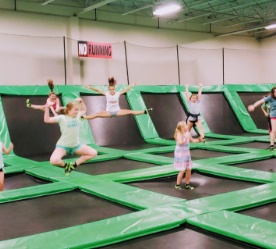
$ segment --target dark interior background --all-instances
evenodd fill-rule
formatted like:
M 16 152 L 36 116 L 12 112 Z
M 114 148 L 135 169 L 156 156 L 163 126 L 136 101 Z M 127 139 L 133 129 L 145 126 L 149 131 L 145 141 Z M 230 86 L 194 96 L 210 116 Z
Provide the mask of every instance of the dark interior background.
M 264 114 L 261 109 L 261 106 L 255 108 L 254 112 L 248 112 L 255 123 L 258 129 L 268 129 L 268 126 L 266 116 L 265 118 Z M 265 96 L 269 94 L 259 93 L 253 92 L 255 93 L 244 93 L 240 92 L 239 95 L 242 101 L 247 108 L 249 104 L 250 105 L 253 104 L 257 101 L 261 99 Z
M 43 105 L 46 103 L 47 96 L 8 96 L 2 95 L 2 102 L 5 115 L 11 139 L 14 144 L 14 153 L 19 156 L 26 157 L 34 155 L 47 154 L 51 153 L 54 150 L 56 143 L 60 136 L 60 132 L 58 124 L 48 124 L 44 123 L 44 112 L 40 110 L 35 110 L 31 108 L 26 108 L 26 100 L 29 98 L 32 104 Z
M 145 143 L 141 135 L 133 115 L 126 115 L 126 116 L 110 118 L 100 118 L 89 120 L 89 124 L 96 144 L 101 146 L 114 145 L 125 145 L 130 144 Z M 81 96 L 85 103 L 87 108 L 87 113 L 88 115 L 97 113 L 106 110 L 106 97 L 102 95 L 91 95 L 87 96 Z M 119 101 L 121 109 L 130 109 L 130 108 L 125 95 L 121 95 Z

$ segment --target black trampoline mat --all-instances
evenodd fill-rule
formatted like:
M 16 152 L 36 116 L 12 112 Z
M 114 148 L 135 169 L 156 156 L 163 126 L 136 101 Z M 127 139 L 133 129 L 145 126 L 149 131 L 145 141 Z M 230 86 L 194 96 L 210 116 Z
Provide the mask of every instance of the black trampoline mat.
M 115 149 L 124 150 L 128 150 L 126 151 L 133 150 L 139 150 L 151 148 L 157 148 L 165 146 L 165 145 L 154 144 L 142 143 L 141 144 L 137 144 L 121 145 L 116 145 L 106 146 L 106 147 Z
M 253 143 L 238 144 L 234 144 L 230 146 L 236 147 L 247 148 L 262 149 L 268 149 L 270 145 L 269 142 L 265 143 L 266 142 L 251 142 Z
M 178 248 L 197 249 L 223 249 L 221 248 L 230 249 L 251 249 L 256 248 L 248 244 L 244 244 L 238 241 L 230 240 L 221 236 L 216 235 L 211 233 L 205 234 L 203 232 L 199 232 L 183 225 L 177 228 L 172 229 L 171 230 L 149 235 L 119 243 L 104 247 L 100 247 L 103 248 L 138 249 L 174 249 Z
M 4 190 L 18 189 L 20 188 L 34 186 L 49 183 L 49 181 L 47 181 L 31 176 L 24 173 L 14 173 L 10 174 L 5 174 L 4 185 Z
M 46 153 L 34 155 L 30 155 L 24 158 L 26 158 L 39 162 L 43 162 L 48 161 L 49 163 L 51 155 L 54 150 L 53 151 Z M 72 158 L 76 158 L 80 156 L 76 155 L 72 155 L 70 154 L 63 157 L 64 160 L 70 160 Z
M 238 93 L 243 103 L 246 107 L 247 109 L 248 105 L 254 104 L 257 101 L 264 98 L 264 96 L 270 94 L 268 93 L 249 92 L 242 92 Z M 259 107 L 255 108 L 254 112 L 249 112 L 250 115 L 257 127 L 257 128 L 266 130 L 268 129 L 268 125 L 266 117 L 265 118 L 264 114 L 261 109 L 261 106 L 257 106 Z
M 184 106 L 182 99 L 178 93 L 165 93 L 167 94 L 162 93 L 158 94 L 159 93 L 142 93 L 143 99 L 147 107 L 151 107 L 154 109 L 149 114 L 154 125 L 158 133 L 159 137 L 166 139 L 172 139 L 178 122 L 181 121 L 186 121 L 187 117 L 187 112 Z M 194 137 L 197 135 L 196 131 L 192 128 L 191 133 Z
M 248 188 L 260 185 L 259 184 L 250 182 L 241 181 L 219 177 L 193 172 L 191 178 L 190 184 L 196 188 L 193 190 L 175 190 L 174 187 L 176 183 L 176 174 L 174 177 L 160 178 L 151 180 L 129 183 L 129 185 L 155 192 L 184 199 L 191 200 L 203 197 L 211 196 L 215 195 Z M 181 185 L 184 185 L 185 181 L 183 178 Z
M 213 133 L 232 135 L 240 134 L 244 133 L 244 131 L 230 106 L 225 97 L 223 93 L 202 93 L 200 101 L 200 106 L 201 112 L 208 126 Z
M 126 116 L 110 118 L 98 118 L 88 121 L 96 144 L 100 146 L 113 145 L 123 145 L 139 143 L 143 143 L 144 141 L 137 126 L 135 119 L 132 115 L 126 115 Z M 89 96 L 81 95 L 87 108 L 87 115 L 94 114 L 106 110 L 106 97 L 102 95 L 93 95 Z M 131 109 L 126 99 L 126 95 L 121 95 L 119 99 L 120 107 L 122 109 Z
M 205 150 L 197 149 L 194 149 L 190 150 L 192 160 L 197 160 L 202 159 L 213 158 L 215 157 L 228 156 L 232 154 L 222 152 L 214 151 Z M 170 152 L 168 153 L 158 154 L 160 155 L 172 158 L 174 157 L 174 152 Z
M 158 165 L 148 163 L 131 160 L 123 159 L 115 159 L 117 160 L 112 160 L 100 162 L 89 163 L 80 165 L 75 171 L 85 173 L 91 175 L 96 175 L 112 173 L 126 171 L 140 169 L 153 167 Z
M 53 151 L 56 143 L 60 136 L 60 132 L 58 124 L 48 124 L 44 123 L 44 115 L 43 111 L 31 109 L 26 107 L 26 99 L 29 98 L 32 104 L 45 104 L 48 96 L 1 96 L 3 106 L 11 140 L 14 144 L 14 153 L 19 156 L 26 157 L 45 153 L 49 153 Z M 14 109 L 16 106 L 16 112 Z
M 99 198 L 79 191 L 73 191 L 69 192 L 25 200 L 8 203 L 0 204 L 0 217 L 2 229 L 0 235 L 0 240 L 5 240 L 49 231 L 73 226 L 109 218 L 133 212 L 131 209 Z
M 248 169 L 263 171 L 270 172 L 274 172 L 276 171 L 276 167 L 275 158 L 270 159 L 262 160 L 258 161 L 254 161 L 245 163 L 235 164 L 231 164 L 231 166 L 233 166 Z
M 270 203 L 265 205 L 241 211 L 240 214 L 242 214 L 265 220 L 276 223 L 276 214 L 275 216 L 276 209 L 276 202 L 273 203 Z

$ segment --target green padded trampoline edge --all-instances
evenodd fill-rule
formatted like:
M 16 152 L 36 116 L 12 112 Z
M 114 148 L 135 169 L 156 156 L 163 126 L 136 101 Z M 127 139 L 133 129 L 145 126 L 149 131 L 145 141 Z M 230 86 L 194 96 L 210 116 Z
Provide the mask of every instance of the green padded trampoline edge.
M 259 247 L 266 248 L 276 248 L 276 223 L 271 222 L 248 216 L 239 214 L 233 212 L 225 211 L 216 212 L 205 214 L 190 218 L 186 220 L 187 223 L 218 234 L 251 244 Z

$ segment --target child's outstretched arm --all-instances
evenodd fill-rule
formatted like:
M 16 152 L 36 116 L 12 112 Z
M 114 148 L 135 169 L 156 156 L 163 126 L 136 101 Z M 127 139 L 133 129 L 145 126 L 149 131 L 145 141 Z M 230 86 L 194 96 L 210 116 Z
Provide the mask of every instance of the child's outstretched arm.
M 131 86 L 130 86 L 120 92 L 120 94 L 123 94 L 127 92 L 135 86 L 133 85 Z
M 44 122 L 47 123 L 56 123 L 56 121 L 55 117 L 50 117 L 49 110 L 49 106 L 46 102 L 44 116 Z
M 201 142 L 201 139 L 199 138 L 193 138 L 191 134 L 190 136 L 190 142 L 194 143 Z
M 188 84 L 185 86 L 186 90 L 185 89 L 186 97 L 187 102 L 188 101 L 190 97 L 189 92 L 189 85 Z
M 75 101 L 78 105 L 79 103 L 79 107 L 80 109 L 81 115 L 85 114 L 87 110 L 86 106 L 84 102 L 81 98 L 76 98 Z
M 12 151 L 14 147 L 13 143 L 10 143 L 10 144 L 9 148 L 6 148 L 3 144 L 2 147 L 2 151 L 4 154 L 8 154 Z
M 199 83 L 198 97 L 198 101 L 200 99 L 202 92 L 202 88 L 203 84 L 201 83 Z
M 264 103 L 264 99 L 260 99 L 262 100 L 259 100 L 252 105 L 249 105 L 248 107 L 248 111 L 253 112 L 257 106 L 258 106 Z
M 88 85 L 84 87 L 91 90 L 92 90 L 99 93 L 103 95 L 105 95 L 105 92 L 99 89 L 92 87 Z

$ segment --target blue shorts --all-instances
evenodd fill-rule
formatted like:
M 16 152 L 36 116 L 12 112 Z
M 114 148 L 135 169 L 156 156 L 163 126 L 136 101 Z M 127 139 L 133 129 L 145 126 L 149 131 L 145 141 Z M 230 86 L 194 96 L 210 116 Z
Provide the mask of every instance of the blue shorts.
M 108 111 L 109 115 L 110 113 L 111 118 L 114 117 L 116 117 L 118 112 L 119 112 L 119 110 L 117 111 L 112 112 Z
M 59 145 L 56 145 L 56 148 L 61 148 L 65 150 L 67 154 L 71 154 L 74 155 L 77 150 L 83 145 L 80 144 L 74 147 L 73 148 Z

